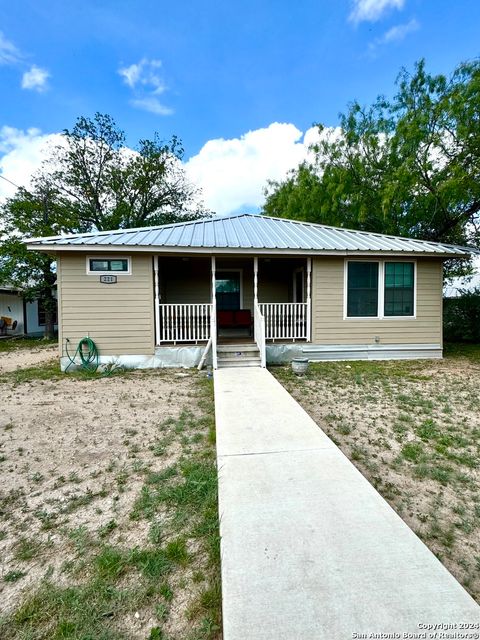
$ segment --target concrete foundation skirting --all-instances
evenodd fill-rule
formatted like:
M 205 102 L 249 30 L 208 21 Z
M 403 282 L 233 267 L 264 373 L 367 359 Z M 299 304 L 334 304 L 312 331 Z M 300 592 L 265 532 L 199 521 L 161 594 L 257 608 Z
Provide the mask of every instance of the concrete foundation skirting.
M 308 343 L 268 343 L 266 347 L 266 361 L 268 365 L 276 365 L 289 364 L 293 358 L 305 357 L 311 362 L 322 361 L 412 359 L 431 359 L 442 358 L 442 346 L 437 344 L 424 344 L 414 345 L 410 344 L 392 345 L 321 345 Z M 154 355 L 100 355 L 99 364 L 115 364 L 124 366 L 128 368 L 195 368 L 199 363 L 205 348 L 204 344 L 198 345 L 165 346 L 156 348 Z M 65 356 L 60 359 L 62 371 L 75 369 L 75 365 L 68 366 L 71 361 Z M 206 359 L 206 365 L 212 365 L 211 351 Z
M 154 355 L 99 355 L 99 364 L 103 365 L 114 364 L 130 368 L 146 369 L 151 368 L 193 368 L 197 366 L 205 349 L 205 345 L 176 346 L 162 347 L 156 349 Z M 60 359 L 61 369 L 63 372 L 68 367 L 68 371 L 72 371 L 80 366 L 79 358 L 77 358 L 78 366 L 74 365 L 69 366 L 70 362 L 69 358 L 64 356 Z M 206 365 L 211 364 L 211 351 L 207 357 Z
M 269 343 L 266 349 L 267 364 L 289 364 L 293 358 L 302 357 L 308 358 L 310 362 L 323 361 L 368 360 L 411 359 L 437 359 L 443 357 L 442 345 L 438 344 L 412 344 L 332 345 L 323 345 L 308 343 L 279 344 Z

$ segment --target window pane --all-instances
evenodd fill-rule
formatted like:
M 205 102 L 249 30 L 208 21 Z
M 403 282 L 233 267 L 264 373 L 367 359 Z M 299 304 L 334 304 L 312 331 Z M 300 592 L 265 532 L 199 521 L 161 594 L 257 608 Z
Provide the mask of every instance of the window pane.
M 385 295 L 384 316 L 414 316 L 414 264 L 409 262 L 398 262 L 400 263 L 387 262 L 385 265 Z
M 92 259 L 90 261 L 90 271 L 107 271 L 108 269 L 108 260 L 104 260 Z
M 113 271 L 128 271 L 128 261 L 126 260 L 110 260 L 110 270 Z
M 348 262 L 347 303 L 347 317 L 376 317 L 378 314 L 378 263 L 374 262 Z

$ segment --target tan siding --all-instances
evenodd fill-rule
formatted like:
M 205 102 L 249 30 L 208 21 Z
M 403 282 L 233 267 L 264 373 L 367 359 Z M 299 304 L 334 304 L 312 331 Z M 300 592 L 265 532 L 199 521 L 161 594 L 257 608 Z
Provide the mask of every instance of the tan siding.
M 62 308 L 63 301 L 62 288 L 61 284 L 63 271 L 62 268 L 62 262 L 61 255 L 57 255 L 57 262 L 56 266 L 57 270 L 57 301 L 58 333 L 58 341 L 59 339 L 58 348 L 60 358 L 63 354 L 63 347 L 64 343 L 63 336 L 63 317 Z
M 377 335 L 380 339 L 380 344 L 442 344 L 442 263 L 438 260 L 418 259 L 417 264 L 417 299 L 416 318 L 371 320 L 367 319 L 344 319 L 344 259 L 316 258 L 313 262 L 312 285 L 312 320 L 313 342 L 319 344 L 373 344 Z
M 151 255 L 132 255 L 132 275 L 118 275 L 118 283 L 109 285 L 101 284 L 98 275 L 86 275 L 86 254 L 66 254 L 61 255 L 58 262 L 59 303 L 60 317 L 59 335 L 62 355 L 66 355 L 65 350 L 65 339 L 69 337 L 69 352 L 73 353 L 79 340 L 88 334 L 96 344 L 101 355 L 152 355 L 154 351 L 153 269 Z
M 186 259 L 178 258 L 160 258 L 160 279 L 162 299 L 162 303 L 175 304 L 186 303 L 184 304 L 211 303 L 211 258 L 190 258 Z

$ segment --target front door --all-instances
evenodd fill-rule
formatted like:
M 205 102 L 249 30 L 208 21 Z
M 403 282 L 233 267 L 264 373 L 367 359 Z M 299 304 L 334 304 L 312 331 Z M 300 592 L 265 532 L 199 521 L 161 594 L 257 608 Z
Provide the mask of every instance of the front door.
M 217 271 L 216 278 L 216 304 L 218 310 L 237 310 L 241 309 L 241 294 L 240 279 L 241 273 L 238 271 L 226 272 L 228 271 Z
M 305 301 L 304 298 L 305 287 L 304 270 L 303 268 L 299 268 L 294 271 L 293 288 L 293 301 L 296 303 L 302 303 Z

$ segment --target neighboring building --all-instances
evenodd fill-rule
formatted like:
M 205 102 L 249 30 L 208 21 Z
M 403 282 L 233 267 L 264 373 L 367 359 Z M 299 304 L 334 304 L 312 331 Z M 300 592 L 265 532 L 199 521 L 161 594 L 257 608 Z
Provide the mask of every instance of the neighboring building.
M 62 366 L 67 366 L 66 343 L 72 353 L 81 337 L 88 336 L 97 344 L 102 362 L 115 360 L 128 366 L 195 366 L 210 340 L 212 366 L 285 362 L 302 355 L 312 360 L 410 358 L 442 357 L 442 262 L 449 258 L 468 258 L 476 249 L 324 226 L 251 214 L 241 215 L 138 229 L 97 232 L 28 240 L 28 248 L 54 254 L 57 259 L 57 280 L 59 307 L 59 332 Z
M 21 290 L 13 287 L 5 286 L 0 286 L 0 317 L 8 318 L 11 322 L 11 326 L 16 322 L 15 329 L 8 328 L 5 335 L 14 335 L 43 336 L 45 325 L 45 315 L 41 301 L 35 300 L 31 302 L 27 302 L 24 298 Z M 55 316 L 55 330 L 58 329 L 57 319 Z

